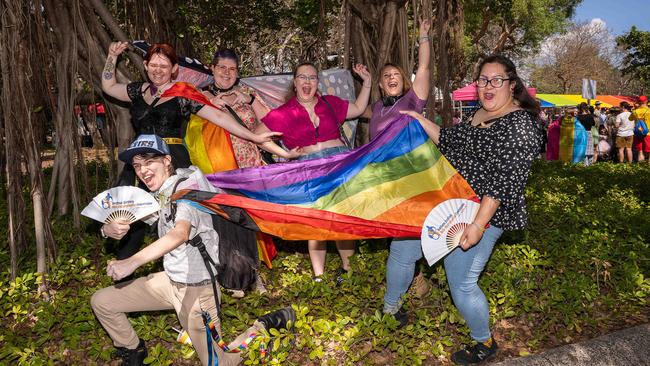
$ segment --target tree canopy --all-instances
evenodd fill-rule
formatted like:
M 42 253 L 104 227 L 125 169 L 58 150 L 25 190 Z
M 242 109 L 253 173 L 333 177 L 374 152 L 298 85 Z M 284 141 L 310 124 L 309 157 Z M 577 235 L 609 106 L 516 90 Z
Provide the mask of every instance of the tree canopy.
M 650 89 L 650 32 L 638 30 L 634 25 L 629 32 L 617 38 L 617 42 L 619 46 L 625 49 L 627 53 L 624 59 L 624 73 L 631 75 L 639 80 L 642 84 L 643 88 L 642 92 Z
M 577 6 L 583 0 L 497 0 L 493 1 L 473 0 L 468 0 L 464 2 L 465 14 L 466 54 L 470 65 L 475 63 L 479 59 L 493 53 L 504 53 L 515 58 L 521 58 L 537 50 L 543 40 L 552 35 L 565 29 Z M 465 74 L 458 75 L 463 77 L 474 70 L 464 69 Z

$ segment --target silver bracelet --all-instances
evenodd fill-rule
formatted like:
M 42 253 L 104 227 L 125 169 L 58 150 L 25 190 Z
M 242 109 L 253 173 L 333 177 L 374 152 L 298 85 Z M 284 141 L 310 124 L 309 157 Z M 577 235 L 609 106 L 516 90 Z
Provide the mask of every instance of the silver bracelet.
M 100 227 L 100 233 L 102 238 L 106 239 L 109 237 L 105 234 L 104 229 L 103 227 L 104 226 Z

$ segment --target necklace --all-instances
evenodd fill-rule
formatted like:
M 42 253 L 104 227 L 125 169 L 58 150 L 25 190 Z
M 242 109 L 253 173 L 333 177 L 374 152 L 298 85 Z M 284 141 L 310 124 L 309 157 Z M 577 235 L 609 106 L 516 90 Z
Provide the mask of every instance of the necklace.
M 231 86 L 232 87 L 226 88 L 221 88 L 217 86 L 217 85 L 213 83 L 214 84 L 210 84 L 207 88 L 212 94 L 216 95 L 220 93 L 224 93 L 233 90 L 233 89 L 236 84 L 236 83 Z
M 159 87 L 155 85 L 152 83 L 149 84 L 150 94 L 150 95 L 155 97 L 156 98 L 160 98 L 163 93 L 166 89 L 164 88 L 171 82 L 166 82 L 166 83 L 162 85 Z
M 297 101 L 302 105 L 305 106 L 310 106 L 316 102 L 316 97 L 312 97 L 311 99 L 307 100 L 303 99 L 298 96 L 296 96 Z

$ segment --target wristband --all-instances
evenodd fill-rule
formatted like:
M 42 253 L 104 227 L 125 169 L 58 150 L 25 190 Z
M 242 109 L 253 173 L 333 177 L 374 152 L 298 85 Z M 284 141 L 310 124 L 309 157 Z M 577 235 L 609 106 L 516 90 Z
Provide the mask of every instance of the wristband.
M 427 40 L 430 40 L 429 36 L 423 36 L 418 38 L 420 44 L 421 43 L 422 43 L 421 41 L 425 40 L 429 41 Z
M 102 238 L 107 239 L 108 239 L 108 236 L 105 234 L 103 226 L 101 227 L 100 228 L 100 233 Z
M 251 98 L 249 102 L 247 103 L 250 105 L 252 105 L 255 99 L 255 95 L 253 94 L 249 94 L 249 95 Z

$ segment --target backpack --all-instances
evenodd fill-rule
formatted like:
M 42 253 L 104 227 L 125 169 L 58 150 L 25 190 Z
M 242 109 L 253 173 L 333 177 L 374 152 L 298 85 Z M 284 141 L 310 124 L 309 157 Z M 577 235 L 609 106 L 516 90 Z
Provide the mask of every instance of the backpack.
M 200 235 L 190 238 L 187 243 L 198 249 L 210 274 L 214 286 L 215 278 L 222 287 L 232 290 L 246 290 L 256 281 L 259 260 L 258 256 L 256 236 L 255 231 L 245 228 L 218 215 L 211 215 L 213 228 L 219 235 L 219 264 L 215 263 L 208 253 Z M 171 214 L 164 218 L 168 221 L 174 221 L 175 217 L 177 204 L 174 200 L 170 205 Z M 172 191 L 172 195 L 176 192 L 178 185 L 187 178 L 183 177 L 176 182 Z M 212 270 L 213 266 L 217 271 L 216 277 Z
M 637 120 L 635 124 L 634 131 L 634 135 L 637 137 L 645 137 L 648 133 L 648 128 L 646 124 L 643 120 Z
M 255 231 L 240 226 L 226 219 L 219 215 L 212 215 L 213 226 L 219 235 L 219 265 L 216 266 L 217 272 L 217 278 L 222 287 L 233 290 L 247 290 L 256 280 L 259 261 L 256 237 Z

